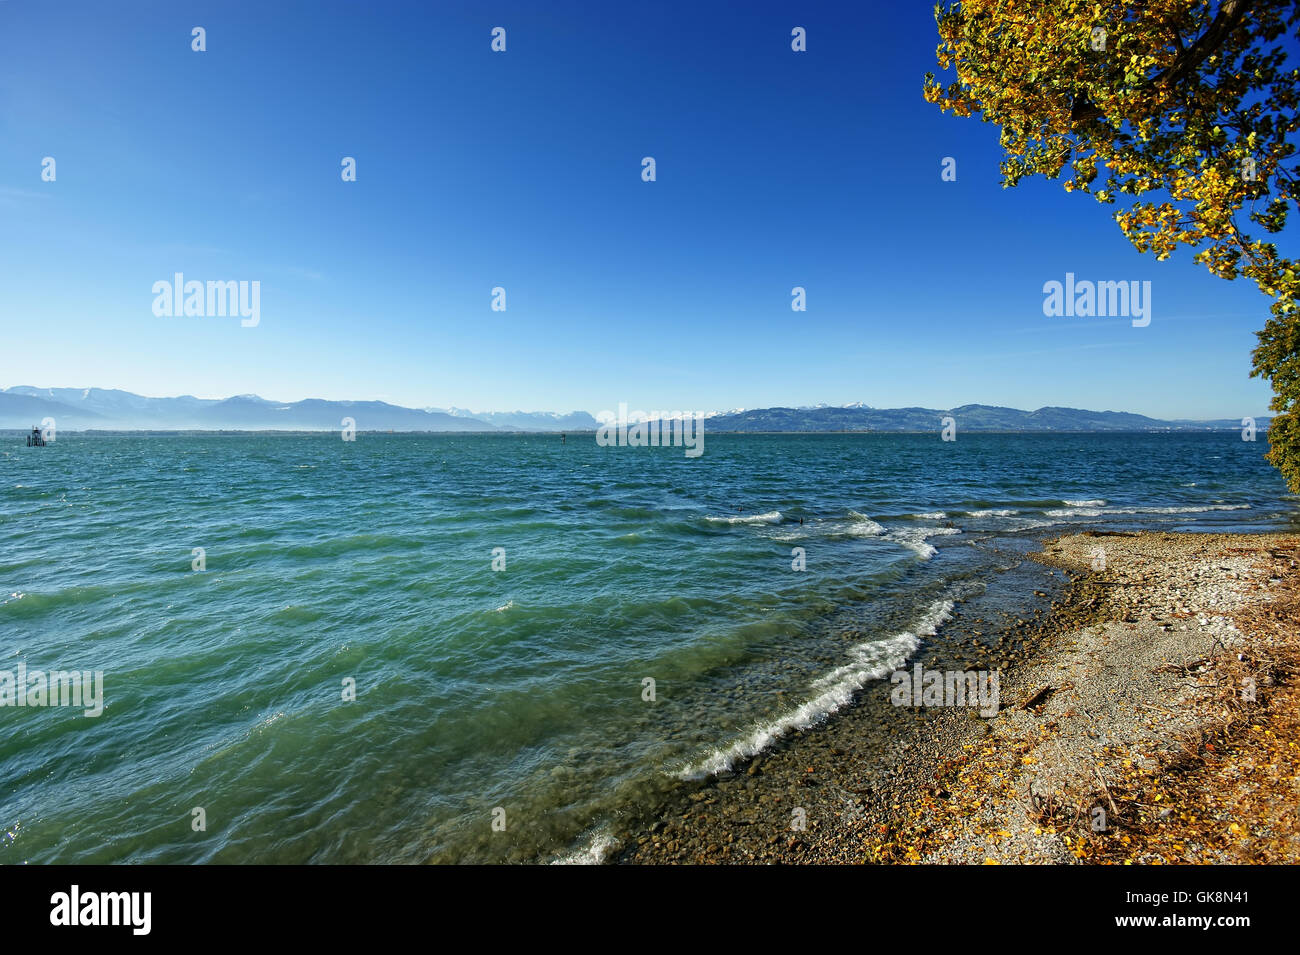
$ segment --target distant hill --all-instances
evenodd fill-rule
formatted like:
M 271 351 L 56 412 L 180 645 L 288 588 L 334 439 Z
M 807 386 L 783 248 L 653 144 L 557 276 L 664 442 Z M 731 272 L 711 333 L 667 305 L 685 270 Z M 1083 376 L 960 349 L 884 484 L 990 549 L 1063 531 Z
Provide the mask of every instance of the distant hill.
M 440 432 L 495 431 L 495 426 L 476 419 L 401 407 L 378 401 L 329 401 L 314 398 L 296 402 L 273 402 L 250 394 L 223 399 L 200 399 L 192 397 L 148 398 L 122 391 L 98 389 L 41 389 L 18 385 L 0 392 L 0 428 L 28 428 L 38 425 L 43 417 L 52 416 L 60 430 L 339 430 L 345 417 L 354 419 L 357 430 L 432 431 Z
M 191 396 L 152 398 L 114 389 L 42 389 L 29 386 L 16 386 L 0 391 L 0 429 L 26 429 L 38 425 L 46 417 L 53 417 L 60 430 L 339 430 L 345 417 L 354 419 L 357 430 L 433 432 L 571 432 L 596 430 L 599 422 L 588 412 L 490 412 L 473 414 L 462 409 L 413 409 L 376 401 L 331 401 L 313 398 L 295 402 L 273 402 L 251 394 L 222 399 L 202 399 Z M 1240 430 L 1240 418 L 1199 421 L 1165 421 L 1130 413 L 1047 407 L 1033 411 L 974 404 L 946 410 L 921 408 L 877 409 L 859 403 L 841 407 L 751 409 L 714 414 L 706 420 L 711 432 L 922 432 L 939 430 L 943 416 L 953 415 L 959 431 L 1141 431 Z M 1266 430 L 1270 419 L 1257 419 L 1257 430 Z
M 931 409 L 916 407 L 896 409 L 878 409 L 865 406 L 755 409 L 716 415 L 707 420 L 707 429 L 714 432 L 736 431 L 740 432 L 937 431 L 941 426 L 941 419 L 950 415 L 955 419 L 958 431 L 1138 431 L 1241 430 L 1241 419 L 1189 420 L 1167 421 L 1125 412 L 1095 411 L 1048 406 L 1034 411 L 974 404 L 948 409 Z M 1270 419 L 1262 418 L 1256 421 L 1257 430 L 1265 430 Z
M 431 408 L 427 411 L 445 412 L 454 416 L 472 418 L 486 422 L 500 429 L 514 431 L 574 431 L 595 430 L 600 424 L 590 413 L 579 411 L 563 414 L 552 412 L 471 412 L 457 408 L 443 409 Z

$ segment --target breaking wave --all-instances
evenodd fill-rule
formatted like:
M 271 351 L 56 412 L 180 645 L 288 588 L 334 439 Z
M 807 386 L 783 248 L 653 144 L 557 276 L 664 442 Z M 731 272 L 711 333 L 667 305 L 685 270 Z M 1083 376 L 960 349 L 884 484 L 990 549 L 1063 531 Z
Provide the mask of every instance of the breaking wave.
M 859 643 L 848 651 L 850 661 L 813 682 L 812 687 L 818 694 L 802 704 L 770 721 L 758 725 L 751 733 L 728 746 L 715 749 L 702 759 L 677 773 L 681 779 L 699 779 L 729 770 L 737 763 L 757 754 L 790 731 L 807 728 L 839 710 L 870 680 L 882 678 L 902 666 L 917 649 L 923 637 L 933 636 L 941 625 L 951 618 L 954 602 L 948 598 L 934 601 L 912 629 L 886 639 Z

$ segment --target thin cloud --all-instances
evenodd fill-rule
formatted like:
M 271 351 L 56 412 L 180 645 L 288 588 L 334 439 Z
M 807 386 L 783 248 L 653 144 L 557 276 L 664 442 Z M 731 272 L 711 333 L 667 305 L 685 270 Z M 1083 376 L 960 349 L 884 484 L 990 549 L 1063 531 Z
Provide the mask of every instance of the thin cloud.
M 45 192 L 0 186 L 0 204 L 11 205 L 16 205 L 24 200 L 39 199 L 43 200 L 49 198 L 50 194 Z

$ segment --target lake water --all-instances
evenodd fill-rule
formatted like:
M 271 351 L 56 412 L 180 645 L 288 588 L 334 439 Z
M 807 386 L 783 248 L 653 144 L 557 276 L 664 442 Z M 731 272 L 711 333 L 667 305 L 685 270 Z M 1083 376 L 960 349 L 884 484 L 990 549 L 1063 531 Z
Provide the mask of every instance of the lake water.
M 103 671 L 103 713 L 95 718 L 74 707 L 0 707 L 0 862 L 389 862 L 542 861 L 598 855 L 610 820 L 681 778 L 716 772 L 844 706 L 864 687 L 904 663 L 998 572 L 988 541 L 1037 538 L 1081 526 L 1194 530 L 1296 529 L 1294 499 L 1262 457 L 1267 445 L 1232 434 L 963 434 L 953 443 L 932 435 L 712 435 L 697 459 L 676 448 L 598 448 L 592 436 L 362 435 L 91 435 L 63 434 L 48 448 L 29 449 L 11 435 L 0 454 L 0 671 Z

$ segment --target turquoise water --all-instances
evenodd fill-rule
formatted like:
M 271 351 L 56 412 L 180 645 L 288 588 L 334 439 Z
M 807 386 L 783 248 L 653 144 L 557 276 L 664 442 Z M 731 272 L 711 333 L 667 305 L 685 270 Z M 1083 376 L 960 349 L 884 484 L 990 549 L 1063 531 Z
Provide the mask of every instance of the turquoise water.
M 63 435 L 47 449 L 27 449 L 10 434 L 0 455 L 0 670 L 103 670 L 105 708 L 97 719 L 70 708 L 0 708 L 0 860 L 7 862 L 370 862 L 547 861 L 601 849 L 610 821 L 679 778 L 711 773 L 844 705 L 858 688 L 905 661 L 995 571 L 985 543 L 1095 525 L 1181 529 L 1293 529 L 1294 501 L 1261 457 L 1267 446 L 1232 435 L 963 435 L 950 444 L 933 435 L 707 435 L 704 456 L 687 459 L 680 448 L 599 448 L 591 435 L 533 436 L 295 435 Z M 193 548 L 205 549 L 206 570 L 192 570 Z M 356 680 L 357 700 L 343 701 L 345 679 Z M 191 828 L 196 806 L 206 813 L 206 831 Z M 505 831 L 492 830 L 495 809 L 504 810 Z M 492 569 L 496 547 L 504 548 L 504 570 Z M 791 569 L 801 547 L 807 570 Z

